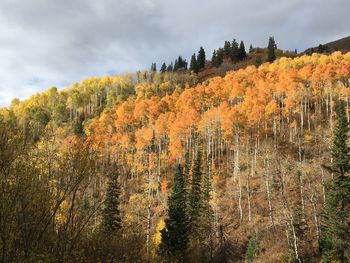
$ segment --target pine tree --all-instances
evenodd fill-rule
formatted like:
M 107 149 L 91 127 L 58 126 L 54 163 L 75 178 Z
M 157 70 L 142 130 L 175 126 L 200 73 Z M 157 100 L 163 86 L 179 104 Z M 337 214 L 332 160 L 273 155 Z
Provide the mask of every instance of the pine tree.
M 239 47 L 237 42 L 234 38 L 231 45 L 231 58 L 232 62 L 235 62 L 239 60 Z
M 172 72 L 174 70 L 173 63 L 172 61 L 168 66 L 166 71 L 168 72 Z
M 231 45 L 230 41 L 225 41 L 223 51 L 224 49 L 224 56 L 225 58 L 229 58 L 231 55 Z
M 156 72 L 156 70 L 157 72 L 156 63 L 152 63 L 151 66 L 151 70 L 152 72 Z
M 198 71 L 198 66 L 196 56 L 194 53 L 191 58 L 190 67 L 190 71 L 192 71 L 196 73 L 198 73 L 199 69 Z
M 217 54 L 215 49 L 213 52 L 213 53 L 211 61 L 211 63 L 213 67 L 217 67 L 218 66 L 217 63 Z
M 175 59 L 174 66 L 173 65 L 173 70 L 174 72 L 178 70 L 179 68 L 179 64 L 178 59 Z
M 216 60 L 216 65 L 217 63 L 216 67 L 218 67 L 223 63 L 224 53 L 222 48 L 220 48 L 219 50 L 218 48 Z
M 205 51 L 203 47 L 200 47 L 200 50 L 198 51 L 197 60 L 198 70 L 202 70 L 205 67 L 206 57 Z
M 334 131 L 333 142 L 331 150 L 333 162 L 330 166 L 326 166 L 324 167 L 333 173 L 333 179 L 329 184 L 327 188 L 326 203 L 324 214 L 324 221 L 322 226 L 321 247 L 322 254 L 325 261 L 326 262 L 336 261 L 341 263 L 350 262 L 350 185 L 350 179 L 349 175 L 350 169 L 350 148 L 347 144 L 349 128 L 343 102 L 339 102 L 337 106 L 337 111 L 338 121 Z
M 253 46 L 251 44 L 249 48 L 249 53 L 251 54 L 253 51 Z
M 118 231 L 121 227 L 121 222 L 119 206 L 120 187 L 118 181 L 117 176 L 115 175 L 108 180 L 107 187 L 106 196 L 104 202 L 104 207 L 102 212 L 102 216 L 101 229 L 104 234 L 108 235 L 112 235 Z
M 245 59 L 247 55 L 246 53 L 245 46 L 243 41 L 240 42 L 238 57 L 239 57 L 239 60 L 241 60 Z
M 207 156 L 207 166 L 206 173 L 204 174 L 202 190 L 203 196 L 203 211 L 204 215 L 201 227 L 203 230 L 204 237 L 203 238 L 207 240 L 206 245 L 207 247 L 206 252 L 209 252 L 209 257 L 211 260 L 213 256 L 214 246 L 214 240 L 213 225 L 214 215 L 213 210 L 211 205 L 212 195 L 212 175 L 211 160 L 211 156 Z
M 200 236 L 200 223 L 203 212 L 204 207 L 203 207 L 202 184 L 202 156 L 200 151 L 198 151 L 197 156 L 192 169 L 192 174 L 191 187 L 189 195 L 189 210 L 190 220 L 191 234 L 196 237 Z
M 274 37 L 270 37 L 269 39 L 268 46 L 268 56 L 267 60 L 270 62 L 273 62 L 276 58 L 276 56 L 275 51 L 277 47 L 275 42 Z
M 161 67 L 160 72 L 164 74 L 167 70 L 167 67 L 165 63 L 163 63 Z
M 180 262 L 184 262 L 188 246 L 189 233 L 188 232 L 188 221 L 186 197 L 186 181 L 180 164 L 177 164 L 176 171 L 174 177 L 174 182 L 172 188 L 172 192 L 168 200 L 168 217 L 165 221 L 165 228 L 161 231 L 161 235 L 160 254 L 164 257 L 170 257 Z

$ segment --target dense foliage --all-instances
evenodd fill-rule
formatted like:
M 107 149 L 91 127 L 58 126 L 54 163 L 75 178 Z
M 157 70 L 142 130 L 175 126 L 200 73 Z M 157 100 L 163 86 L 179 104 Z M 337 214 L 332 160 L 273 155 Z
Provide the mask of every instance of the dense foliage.
M 190 262 L 243 262 L 245 257 L 249 262 L 316 262 L 322 258 L 335 259 L 344 249 L 344 237 L 338 235 L 338 227 L 349 229 L 349 219 L 343 211 L 348 211 L 348 195 L 343 194 L 347 187 L 348 169 L 346 132 L 349 119 L 349 103 L 350 55 L 337 52 L 330 55 L 315 54 L 292 59 L 284 57 L 273 62 L 229 72 L 224 77 L 213 77 L 200 83 L 196 73 L 185 70 L 187 62 L 180 56 L 174 65 L 178 72 L 169 71 L 164 64 L 160 73 L 153 70 L 119 76 L 87 79 L 62 91 L 52 88 L 25 101 L 14 100 L 10 107 L 0 109 L 0 262 L 163 262 L 164 257 L 159 248 L 163 248 L 178 260 L 178 251 L 185 247 Z M 231 58 L 239 48 L 238 44 L 227 42 L 218 59 Z M 188 241 L 177 243 L 175 232 L 187 237 L 179 225 L 187 225 L 181 218 L 188 219 Z M 343 106 L 343 113 L 337 117 L 334 110 L 339 101 Z M 336 138 L 330 151 L 333 130 Z M 339 210 L 339 203 L 345 204 L 344 210 Z M 186 192 L 186 198 L 182 198 L 181 192 Z M 197 63 L 200 57 L 193 56 Z

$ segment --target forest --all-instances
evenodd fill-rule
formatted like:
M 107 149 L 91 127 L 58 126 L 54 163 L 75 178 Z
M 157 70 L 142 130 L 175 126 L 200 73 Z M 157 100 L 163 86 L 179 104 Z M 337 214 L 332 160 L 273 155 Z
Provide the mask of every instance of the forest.
M 215 76 L 204 77 L 203 72 L 210 71 L 210 64 L 219 68 L 225 57 L 218 58 L 215 50 L 212 61 L 206 60 L 201 48 L 198 55 L 192 56 L 190 69 L 179 70 L 184 65 L 176 61 L 176 71 L 164 64 L 159 72 L 153 63 L 151 70 L 112 76 L 90 78 L 60 90 L 54 87 L 22 101 L 14 99 L 9 107 L 0 108 L 0 262 L 293 262 L 350 262 L 350 148 L 347 143 L 350 117 L 350 53 L 342 53 L 277 56 L 267 48 L 267 58 Z M 257 51 L 253 49 L 247 54 L 241 41 L 243 52 L 238 60 L 245 61 Z M 233 58 L 228 46 L 227 59 Z M 277 47 L 270 39 L 272 51 Z M 239 49 L 236 41 L 235 50 Z

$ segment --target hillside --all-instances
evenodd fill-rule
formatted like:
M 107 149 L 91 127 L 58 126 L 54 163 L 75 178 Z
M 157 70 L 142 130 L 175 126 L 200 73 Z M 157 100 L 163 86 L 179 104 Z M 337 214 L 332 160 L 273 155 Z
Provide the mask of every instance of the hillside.
M 0 236 L 4 262 L 260 262 L 321 262 L 320 245 L 325 222 L 323 215 L 333 175 L 324 167 L 331 164 L 332 135 L 339 121 L 336 109 L 341 101 L 347 113 L 343 117 L 349 122 L 349 109 L 350 53 L 344 54 L 337 52 L 327 55 L 297 56 L 285 53 L 272 63 L 262 63 L 266 58 L 266 50 L 255 50 L 240 62 L 232 63 L 226 59 L 217 67 L 212 67 L 209 61 L 198 74 L 188 70 L 158 72 L 153 70 L 117 76 L 87 79 L 60 91 L 53 87 L 24 101 L 14 100 L 10 107 L 0 109 L 0 200 L 1 207 Z M 257 56 L 262 58 L 256 68 Z
M 344 52 L 342 53 L 350 52 L 350 36 L 324 44 L 321 44 L 317 47 L 310 48 L 304 51 L 304 53 L 309 54 L 314 52 L 318 52 L 320 53 L 324 52 L 331 53 L 337 51 Z

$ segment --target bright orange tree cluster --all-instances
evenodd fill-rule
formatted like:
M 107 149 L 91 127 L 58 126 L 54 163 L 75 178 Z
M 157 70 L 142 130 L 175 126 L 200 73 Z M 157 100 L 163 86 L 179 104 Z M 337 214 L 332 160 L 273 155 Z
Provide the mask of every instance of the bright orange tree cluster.
M 252 66 L 236 71 L 230 72 L 224 77 L 216 77 L 193 88 L 188 88 L 180 92 L 176 90 L 170 95 L 161 97 L 153 96 L 148 99 L 130 98 L 122 104 L 106 110 L 100 116 L 93 119 L 87 129 L 89 138 L 102 153 L 114 154 L 136 168 L 145 169 L 147 154 L 155 153 L 162 161 L 171 163 L 184 156 L 185 151 L 192 153 L 192 149 L 200 144 L 206 145 L 214 149 L 228 147 L 234 142 L 233 138 L 236 133 L 249 134 L 259 138 L 266 138 L 280 135 L 282 130 L 288 130 L 291 140 L 298 135 L 303 134 L 304 130 L 310 130 L 318 126 L 325 115 L 331 120 L 333 115 L 334 101 L 338 99 L 346 100 L 348 106 L 350 67 L 350 53 L 343 55 L 338 51 L 329 56 L 316 54 L 309 56 L 302 56 L 294 59 L 282 58 L 272 64 L 266 63 L 258 68 Z

